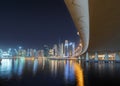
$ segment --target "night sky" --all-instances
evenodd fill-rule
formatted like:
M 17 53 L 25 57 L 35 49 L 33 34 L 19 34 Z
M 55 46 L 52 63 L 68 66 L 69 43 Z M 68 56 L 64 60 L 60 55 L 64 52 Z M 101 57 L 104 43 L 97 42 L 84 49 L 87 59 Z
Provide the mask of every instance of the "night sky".
M 76 34 L 77 30 L 76 29 L 69 13 L 66 6 L 65 5 L 64 0 L 0 0 L 0 47 L 15 47 L 20 46 L 32 48 L 43 46 L 43 44 L 47 44 L 52 45 L 59 42 L 59 40 L 62 42 L 66 39 L 77 42 L 78 40 L 79 42 L 79 38 Z M 111 49 L 120 49 L 120 0 L 89 0 L 90 14 L 90 40 L 89 49 L 91 50 L 98 49 L 102 49 L 106 48 Z
M 44 44 L 51 45 L 56 44 L 60 42 L 63 42 L 67 39 L 71 41 L 77 41 L 79 37 L 77 35 L 77 30 L 76 30 L 69 13 L 65 5 L 64 0 L 1 0 L 0 3 L 0 47 L 2 48 L 15 47 L 22 46 L 26 48 L 35 48 L 43 46 Z

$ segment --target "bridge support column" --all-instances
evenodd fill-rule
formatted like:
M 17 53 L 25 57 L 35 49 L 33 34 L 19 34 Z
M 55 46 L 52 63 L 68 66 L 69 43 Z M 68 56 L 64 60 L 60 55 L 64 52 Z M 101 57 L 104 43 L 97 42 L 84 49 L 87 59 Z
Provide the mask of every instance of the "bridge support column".
M 116 52 L 115 55 L 115 60 L 116 62 L 120 62 L 120 58 L 118 52 Z
M 107 51 L 105 54 L 105 62 L 108 62 L 108 57 L 109 59 Z
M 86 55 L 86 59 L 84 60 L 89 61 L 89 55 L 87 51 Z
M 95 52 L 95 62 L 98 62 L 98 54 L 99 53 Z

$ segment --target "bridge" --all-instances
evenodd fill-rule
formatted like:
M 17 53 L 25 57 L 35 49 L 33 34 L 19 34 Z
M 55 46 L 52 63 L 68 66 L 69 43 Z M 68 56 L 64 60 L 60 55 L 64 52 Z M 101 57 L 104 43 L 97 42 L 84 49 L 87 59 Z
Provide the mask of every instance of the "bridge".
M 70 13 L 74 23 L 79 33 L 80 39 L 81 37 L 80 43 L 76 49 L 75 52 L 76 53 L 75 56 L 77 56 L 77 57 L 85 53 L 87 50 L 89 43 L 89 13 L 88 0 L 64 0 L 67 7 Z
M 94 61 L 99 62 L 97 61 L 106 62 L 120 62 L 120 51 L 109 52 L 107 51 L 102 52 L 102 53 L 97 51 L 91 52 L 86 52 L 89 44 L 89 11 L 88 0 L 64 0 L 67 7 L 70 13 L 74 23 L 78 31 L 79 35 L 81 39 L 78 46 L 75 50 L 75 54 L 74 56 L 78 57 L 76 58 L 84 59 L 86 61 Z

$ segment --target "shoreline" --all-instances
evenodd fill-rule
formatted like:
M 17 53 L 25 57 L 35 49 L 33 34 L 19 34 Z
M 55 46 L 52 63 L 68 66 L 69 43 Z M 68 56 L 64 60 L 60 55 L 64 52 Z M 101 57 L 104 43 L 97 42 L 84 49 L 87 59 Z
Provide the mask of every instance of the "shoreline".
M 67 57 L 63 58 L 59 57 L 14 57 L 12 58 L 9 57 L 5 58 L 0 58 L 0 61 L 2 61 L 2 59 L 19 59 L 32 60 L 39 59 L 37 60 L 42 59 L 55 60 L 81 60 L 82 62 L 93 63 L 120 63 L 120 60 L 86 60 L 72 57 L 68 58 Z
M 53 57 L 50 57 L 46 59 L 53 60 L 78 60 L 78 58 L 72 58 L 74 57 L 68 58 L 63 58 L 59 57 L 57 58 Z

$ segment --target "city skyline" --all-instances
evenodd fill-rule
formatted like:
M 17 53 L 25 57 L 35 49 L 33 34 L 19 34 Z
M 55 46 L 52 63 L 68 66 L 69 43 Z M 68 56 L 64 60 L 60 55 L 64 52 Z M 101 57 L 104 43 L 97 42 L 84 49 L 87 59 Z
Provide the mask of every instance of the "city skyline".
M 7 49 L 8 48 L 4 49 L 0 48 L 0 57 L 3 58 L 10 58 L 19 56 L 20 58 L 20 56 L 23 57 L 30 57 L 28 58 L 32 57 L 36 57 L 34 58 L 38 57 L 36 58 L 41 57 L 62 57 L 60 58 L 65 57 L 70 57 L 75 56 L 75 42 L 70 41 L 68 40 L 64 40 L 63 44 L 62 42 L 61 42 L 57 44 L 55 44 L 51 46 L 47 45 L 43 45 L 45 46 L 42 48 L 25 48 L 22 46 L 17 47 L 15 48 L 11 47 Z

